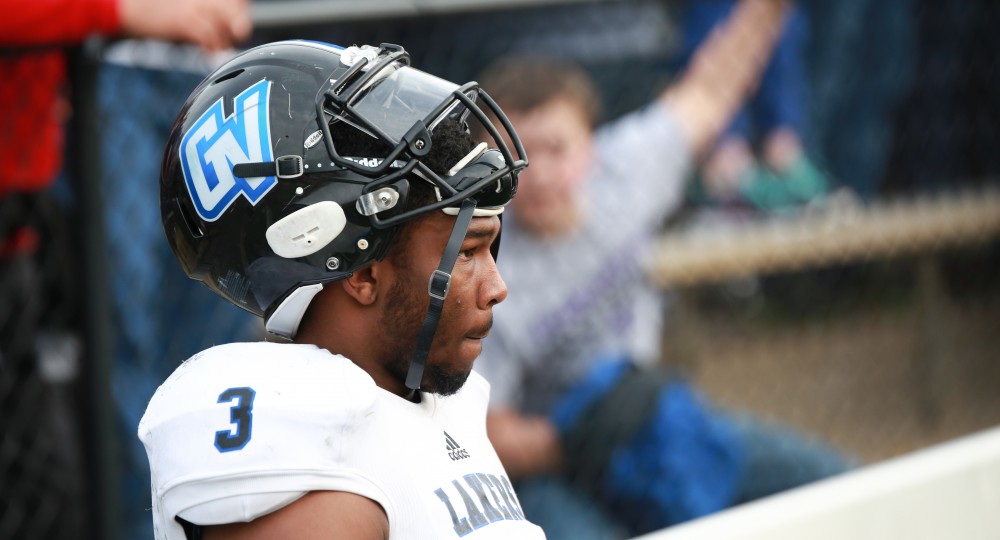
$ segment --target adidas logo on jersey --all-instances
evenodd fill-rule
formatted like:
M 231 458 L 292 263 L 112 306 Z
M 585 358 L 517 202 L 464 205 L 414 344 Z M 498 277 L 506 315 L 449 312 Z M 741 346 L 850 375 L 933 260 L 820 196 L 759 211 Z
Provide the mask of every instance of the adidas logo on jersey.
M 446 448 L 448 451 L 448 455 L 451 460 L 454 461 L 470 457 L 468 451 L 462 448 L 447 432 L 443 432 L 446 440 Z

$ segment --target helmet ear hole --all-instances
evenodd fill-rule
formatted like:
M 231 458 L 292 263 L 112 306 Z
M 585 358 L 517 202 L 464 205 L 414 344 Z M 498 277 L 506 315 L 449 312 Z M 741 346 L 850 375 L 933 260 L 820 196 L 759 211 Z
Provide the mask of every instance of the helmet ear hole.
M 213 80 L 212 84 L 214 85 L 234 78 L 240 75 L 245 69 L 238 69 L 229 72 Z
M 174 199 L 174 203 L 181 218 L 191 236 L 197 239 L 204 237 L 204 231 L 200 225 L 200 221 L 191 215 L 189 208 L 182 204 L 179 199 Z

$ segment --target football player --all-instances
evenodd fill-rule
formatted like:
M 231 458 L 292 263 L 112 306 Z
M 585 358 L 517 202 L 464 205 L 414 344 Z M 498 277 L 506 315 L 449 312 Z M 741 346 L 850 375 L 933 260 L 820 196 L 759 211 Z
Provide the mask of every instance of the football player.
M 296 538 L 543 538 L 541 530 L 526 520 L 511 484 L 486 435 L 485 418 L 489 387 L 471 368 L 492 325 L 492 309 L 508 292 L 495 264 L 501 213 L 516 191 L 518 173 L 528 164 L 521 144 L 503 113 L 475 82 L 459 86 L 410 67 L 408 53 L 393 45 L 342 48 L 319 42 L 286 40 L 245 51 L 207 77 L 184 104 L 168 141 L 161 172 L 161 213 L 167 238 L 184 271 L 233 304 L 262 317 L 276 340 L 215 346 L 186 361 L 155 393 L 138 428 L 151 465 L 154 525 L 157 539 Z M 474 141 L 468 124 L 478 123 L 487 140 Z

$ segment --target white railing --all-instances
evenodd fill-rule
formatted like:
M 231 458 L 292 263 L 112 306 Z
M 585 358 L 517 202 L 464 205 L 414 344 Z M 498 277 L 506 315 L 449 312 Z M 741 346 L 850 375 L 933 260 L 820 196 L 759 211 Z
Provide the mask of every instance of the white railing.
M 581 0 L 361 0 L 257 0 L 252 6 L 254 23 L 258 27 L 269 27 L 323 23 L 361 19 L 428 15 L 503 8 L 504 9 L 574 2 L 581 4 Z
M 640 537 L 641 540 L 993 540 L 1000 538 L 1000 427 L 998 427 L 862 468 L 858 470 L 727 510 L 713 515 Z

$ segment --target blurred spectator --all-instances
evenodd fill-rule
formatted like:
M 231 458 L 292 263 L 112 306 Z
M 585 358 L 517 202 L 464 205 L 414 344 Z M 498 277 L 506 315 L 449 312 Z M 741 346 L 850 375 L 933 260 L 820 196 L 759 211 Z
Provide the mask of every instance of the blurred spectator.
M 4 77 L 0 105 L 6 116 L 2 125 L 3 144 L 0 153 L 3 159 L 2 192 L 33 192 L 48 186 L 56 176 L 62 160 L 62 132 L 69 113 L 66 89 L 66 48 L 79 44 L 91 35 L 122 35 L 188 41 L 211 51 L 220 50 L 248 37 L 251 27 L 247 0 L 221 0 L 206 3 L 200 0 L 183 0 L 167 4 L 148 0 L 127 0 L 55 1 L 32 3 L 4 0 L 0 5 L 5 11 L 0 41 L 5 53 L 1 59 Z
M 806 153 L 804 137 L 808 116 L 807 106 L 809 81 L 805 61 L 809 24 L 798 5 L 790 9 L 787 22 L 757 89 L 743 108 L 735 116 L 709 152 L 700 168 L 699 182 L 693 183 L 696 204 L 727 207 L 742 207 L 746 210 L 769 212 L 793 209 L 823 196 L 828 188 L 828 182 L 823 172 L 818 169 Z M 729 14 L 737 0 L 688 0 L 684 5 L 681 26 L 682 41 L 681 54 L 682 64 L 686 64 L 700 45 Z
M 87 520 L 83 501 L 83 452 L 68 384 L 75 378 L 80 348 L 77 316 L 79 259 L 65 205 L 54 197 L 53 184 L 63 167 L 65 127 L 71 115 L 67 71 L 69 54 L 91 35 L 144 37 L 193 43 L 209 51 L 224 49 L 248 37 L 251 27 L 248 0 L 184 0 L 168 3 L 145 0 L 48 1 L 44 2 L 3 1 L 4 20 L 0 23 L 0 75 L 0 110 L 4 113 L 0 125 L 0 416 L 5 445 L 0 471 L 4 475 L 0 531 L 15 531 L 15 536 L 39 538 L 78 538 Z M 134 423 L 126 436 L 134 440 Z M 147 177 L 155 187 L 155 172 Z
M 495 311 L 495 324 L 477 366 L 492 384 L 492 409 L 488 419 L 489 434 L 509 474 L 520 477 L 518 492 L 527 515 L 545 528 L 550 539 L 619 538 L 665 526 L 845 470 L 845 463 L 837 453 L 784 428 L 717 413 L 679 376 L 657 372 L 663 298 L 645 281 L 641 264 L 648 244 L 681 200 L 686 176 L 696 158 L 711 145 L 754 86 L 782 26 L 783 2 L 744 0 L 721 30 L 702 45 L 681 79 L 648 106 L 594 130 L 598 101 L 586 75 L 572 64 L 538 57 L 513 57 L 500 62 L 478 79 L 509 115 L 526 148 L 530 165 L 520 178 L 519 197 L 506 219 L 499 265 L 510 290 L 507 302 Z

